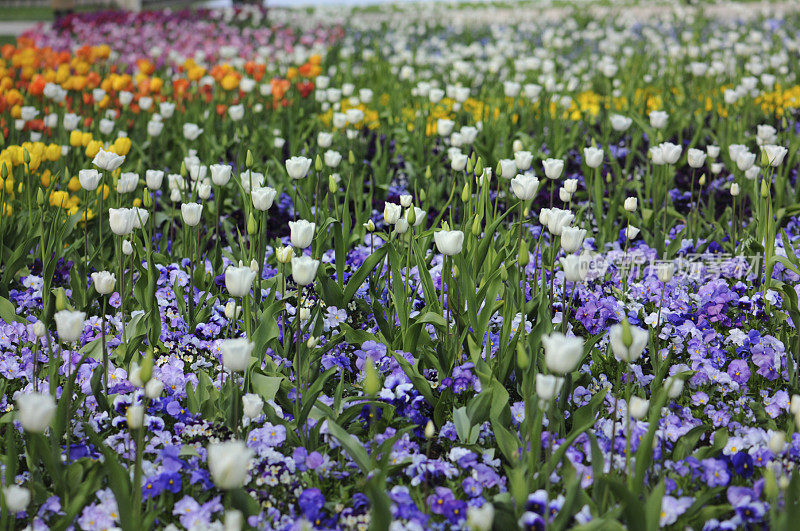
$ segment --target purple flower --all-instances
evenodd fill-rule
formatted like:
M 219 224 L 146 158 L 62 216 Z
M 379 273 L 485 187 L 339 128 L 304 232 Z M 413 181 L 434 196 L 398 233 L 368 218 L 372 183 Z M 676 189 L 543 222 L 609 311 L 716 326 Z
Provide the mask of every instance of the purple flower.
M 748 382 L 750 375 L 749 364 L 745 361 L 740 359 L 736 359 L 731 361 L 728 367 L 727 372 L 731 379 L 740 385 L 744 385 Z
M 312 521 L 316 520 L 325 503 L 325 499 L 320 490 L 316 488 L 310 488 L 303 491 L 298 498 L 298 505 L 306 518 Z

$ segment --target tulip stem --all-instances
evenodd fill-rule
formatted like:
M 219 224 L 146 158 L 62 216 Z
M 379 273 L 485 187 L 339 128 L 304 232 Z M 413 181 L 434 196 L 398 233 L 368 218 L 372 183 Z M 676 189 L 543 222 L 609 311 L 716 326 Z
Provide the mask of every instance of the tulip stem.
M 102 302 L 101 325 L 101 339 L 103 362 L 103 380 L 104 396 L 108 398 L 108 376 L 109 364 L 108 353 L 106 343 L 106 319 L 107 297 L 106 295 L 102 295 L 103 303 Z
M 128 345 L 125 333 L 125 282 L 123 250 L 122 249 L 122 236 L 120 236 L 118 240 L 119 271 L 120 275 L 120 302 L 122 343 L 124 344 L 124 350 L 125 354 L 124 359 L 128 361 Z

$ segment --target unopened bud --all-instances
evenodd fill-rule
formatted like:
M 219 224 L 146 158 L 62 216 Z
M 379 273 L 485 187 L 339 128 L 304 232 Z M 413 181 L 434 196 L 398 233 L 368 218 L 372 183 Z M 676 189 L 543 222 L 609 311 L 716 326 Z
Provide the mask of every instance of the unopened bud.
M 428 439 L 432 439 L 435 435 L 435 426 L 432 420 L 428 420 L 428 421 L 424 430 L 424 436 Z
M 517 363 L 521 370 L 526 370 L 530 365 L 530 359 L 524 345 L 522 341 L 517 341 Z
M 63 287 L 59 287 L 54 290 L 53 291 L 55 295 L 55 301 L 56 311 L 61 311 L 69 308 L 69 302 L 65 291 Z
M 322 171 L 324 167 L 322 159 L 318 153 L 315 158 L 314 165 L 315 171 L 320 172 Z
M 382 386 L 379 375 L 370 357 L 367 363 L 365 370 L 364 387 L 365 393 L 369 395 L 375 395 L 380 392 Z
M 257 224 L 252 212 L 248 215 L 248 219 L 246 229 L 248 234 L 250 235 L 254 235 L 257 231 Z
M 521 267 L 525 267 L 529 264 L 530 260 L 530 256 L 527 243 L 524 239 L 520 243 L 519 250 L 518 263 Z
M 250 149 L 248 149 L 247 152 L 245 162 L 246 168 L 249 169 L 253 167 L 254 162 L 254 158 L 252 153 Z

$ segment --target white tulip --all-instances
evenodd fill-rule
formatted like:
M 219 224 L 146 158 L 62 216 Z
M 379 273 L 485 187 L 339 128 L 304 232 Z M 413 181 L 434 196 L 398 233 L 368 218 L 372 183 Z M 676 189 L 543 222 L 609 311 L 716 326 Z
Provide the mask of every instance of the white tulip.
M 331 150 L 327 150 L 324 154 L 324 161 L 325 165 L 331 168 L 335 168 L 338 167 L 342 160 L 342 155 L 337 151 Z
M 272 207 L 277 191 L 270 187 L 257 187 L 251 189 L 251 199 L 255 209 L 261 211 L 265 211 Z
M 294 156 L 286 160 L 285 165 L 288 174 L 291 179 L 298 180 L 304 178 L 308 173 L 311 166 L 312 159 L 300 156 Z
M 694 168 L 698 168 L 702 167 L 705 162 L 706 154 L 702 150 L 691 148 L 687 151 L 687 161 L 690 167 Z
M 554 332 L 547 336 L 542 336 L 542 341 L 545 353 L 545 363 L 548 371 L 561 375 L 569 373 L 575 370 L 583 355 L 584 342 L 581 338 L 574 336 L 567 336 L 559 332 Z
M 634 212 L 637 210 L 638 204 L 638 199 L 635 197 L 629 197 L 625 199 L 624 205 L 624 209 L 628 212 Z
M 497 162 L 500 169 L 501 177 L 507 179 L 512 179 L 517 173 L 517 168 L 515 160 L 511 159 L 501 159 Z
M 49 393 L 30 393 L 24 394 L 21 392 L 17 395 L 16 402 L 18 417 L 24 431 L 31 433 L 41 434 L 45 432 L 46 428 L 50 426 L 55 416 L 57 408 L 55 401 Z
M 530 168 L 533 160 L 533 154 L 529 151 L 525 151 L 521 150 L 519 151 L 515 151 L 514 158 L 515 164 L 518 170 L 524 171 Z
M 79 171 L 78 177 L 82 188 L 87 191 L 93 191 L 98 188 L 101 177 L 102 176 L 98 170 L 94 169 L 83 169 Z
M 565 253 L 569 254 L 574 252 L 581 248 L 582 245 L 587 232 L 587 230 L 576 227 L 566 227 L 562 229 L 561 236 L 561 246 Z
M 630 336 L 626 342 L 625 333 L 625 327 L 622 323 L 611 326 L 609 335 L 611 348 L 617 360 L 632 363 L 640 358 L 646 346 L 649 336 L 648 331 L 633 325 L 628 325 L 630 332 Z
M 394 225 L 400 218 L 402 214 L 402 209 L 401 205 L 393 204 L 395 203 L 385 202 L 384 211 L 384 220 L 386 224 L 390 225 Z
M 10 513 L 18 513 L 26 509 L 30 502 L 31 498 L 31 494 L 29 489 L 15 485 L 11 485 L 2 489 L 6 507 L 7 507 Z
M 311 257 L 305 255 L 292 258 L 292 278 L 298 285 L 303 286 L 311 284 L 315 279 L 320 261 L 312 259 Z
M 55 313 L 54 317 L 56 324 L 58 334 L 60 339 L 66 343 L 72 343 L 78 341 L 84 329 L 85 316 L 85 312 L 65 310 L 65 309 Z
M 603 150 L 595 147 L 588 147 L 584 149 L 584 159 L 588 167 L 593 168 L 598 168 L 603 162 L 603 158 L 604 154 Z
M 163 171 L 159 170 L 147 169 L 145 175 L 146 184 L 149 189 L 154 191 L 160 189 L 162 185 L 164 175 Z
M 666 112 L 662 111 L 651 111 L 649 114 L 650 124 L 652 128 L 658 129 L 662 129 L 666 126 L 669 116 Z
M 252 419 L 256 418 L 262 414 L 264 402 L 259 395 L 252 393 L 248 393 L 242 396 L 243 406 L 243 413 L 245 417 Z
M 545 403 L 552 401 L 558 394 L 564 382 L 564 379 L 553 375 L 546 375 L 541 373 L 537 373 L 535 381 L 535 388 L 538 398 Z
M 635 420 L 640 420 L 644 418 L 647 414 L 649 407 L 649 400 L 635 396 L 632 396 L 629 403 L 628 407 L 628 411 L 631 417 Z
M 249 367 L 251 359 L 251 355 L 256 345 L 250 341 L 246 337 L 231 339 L 225 339 L 220 342 L 220 348 L 222 356 L 222 364 L 225 369 L 234 372 L 243 372 Z
M 453 256 L 461 252 L 464 239 L 464 233 L 459 230 L 441 230 L 434 233 L 434 238 L 437 249 L 442 254 L 448 256 Z
M 115 170 L 121 166 L 125 159 L 125 156 L 120 156 L 114 153 L 100 149 L 100 150 L 93 159 L 93 164 L 99 168 L 110 172 Z
M 227 442 L 211 444 L 207 449 L 209 470 L 216 486 L 224 491 L 243 487 L 248 477 L 248 470 L 254 452 L 243 442 L 238 440 L 232 440 Z
M 211 173 L 211 178 L 213 183 L 218 186 L 225 186 L 229 181 L 231 176 L 232 168 L 231 166 L 222 164 L 214 164 L 209 166 Z
M 182 218 L 185 224 L 192 227 L 196 226 L 200 223 L 203 207 L 203 205 L 195 202 L 181 204 L 181 212 Z
M 559 259 L 563 269 L 565 280 L 571 282 L 583 282 L 587 278 L 591 262 L 588 256 L 571 254 Z
M 558 159 L 549 158 L 541 162 L 542 163 L 546 177 L 553 180 L 560 178 L 562 174 L 564 167 L 564 160 Z
M 203 133 L 203 129 L 196 124 L 192 123 L 184 123 L 183 126 L 183 134 L 185 138 L 190 141 L 194 141 Z
M 251 289 L 252 283 L 256 276 L 256 272 L 252 271 L 251 268 L 245 266 L 241 267 L 232 266 L 228 266 L 225 272 L 225 279 L 226 289 L 232 297 L 243 297 L 249 294 Z
M 316 227 L 315 223 L 302 219 L 295 221 L 290 221 L 289 224 L 291 241 L 292 245 L 300 249 L 304 249 L 310 246 L 314 237 Z
M 101 295 L 106 295 L 113 292 L 116 281 L 115 275 L 107 271 L 102 271 L 98 272 L 93 272 L 91 275 L 95 290 Z
M 511 179 L 511 187 L 512 191 L 517 198 L 523 201 L 534 199 L 540 183 L 538 179 L 532 175 L 528 174 L 521 174 Z
M 773 167 L 777 167 L 781 165 L 788 151 L 785 147 L 771 144 L 762 146 L 762 150 L 768 164 Z
M 627 130 L 632 124 L 632 119 L 618 114 L 614 114 L 610 116 L 610 121 L 613 129 L 618 132 L 622 132 Z

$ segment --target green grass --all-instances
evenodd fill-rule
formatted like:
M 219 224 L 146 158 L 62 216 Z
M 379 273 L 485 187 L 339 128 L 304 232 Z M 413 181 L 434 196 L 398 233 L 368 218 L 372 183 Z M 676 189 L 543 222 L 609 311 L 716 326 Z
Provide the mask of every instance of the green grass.
M 15 44 L 16 42 L 16 36 L 10 35 L 0 35 L 0 46 L 7 44 Z
M 52 20 L 53 17 L 51 8 L 47 7 L 34 7 L 25 6 L 21 7 L 9 7 L 3 8 L 3 12 L 2 19 L 5 21 L 47 21 Z

